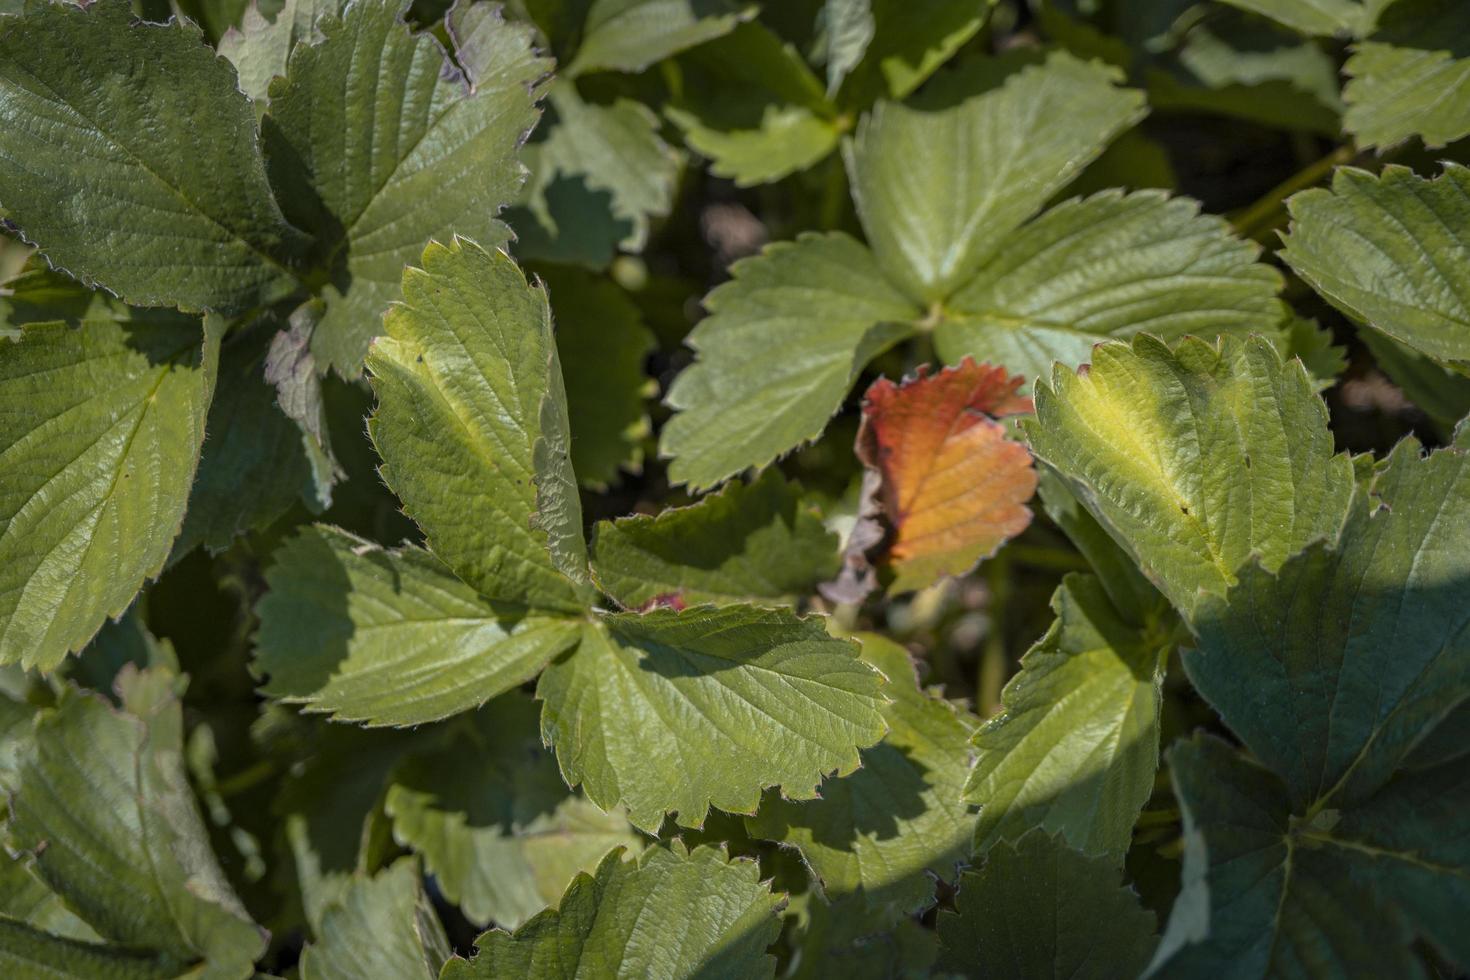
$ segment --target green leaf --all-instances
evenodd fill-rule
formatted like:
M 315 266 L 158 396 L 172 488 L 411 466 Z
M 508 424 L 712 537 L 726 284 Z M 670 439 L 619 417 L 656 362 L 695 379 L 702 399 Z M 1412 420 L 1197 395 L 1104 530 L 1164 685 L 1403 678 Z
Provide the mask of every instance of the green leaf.
M 1108 598 L 1113 609 L 1123 621 L 1141 627 L 1167 608 L 1165 600 L 1141 572 L 1131 558 L 1086 509 L 1056 472 L 1042 465 L 1038 470 L 1038 494 L 1046 514 L 1063 532 L 1087 561 Z
M 236 86 L 234 71 L 207 46 L 198 28 L 187 20 L 161 26 L 136 22 L 125 0 L 101 0 L 85 9 L 68 3 L 37 4 L 22 17 L 0 19 L 0 202 L 26 239 L 42 246 L 49 261 L 90 285 L 102 285 L 132 304 L 232 311 L 283 297 L 297 286 L 290 260 L 305 243 L 299 231 L 287 224 L 268 187 L 252 106 Z
M 1461 911 L 1470 900 L 1470 846 L 1456 829 L 1470 800 L 1464 765 L 1454 762 L 1395 778 L 1375 796 L 1350 810 L 1321 810 L 1304 819 L 1292 813 L 1286 788 L 1278 779 L 1217 740 L 1203 735 L 1172 748 L 1168 759 L 1185 823 L 1183 886 L 1149 975 L 1185 978 L 1204 976 L 1426 976 L 1411 944 L 1415 932 L 1429 937 L 1454 961 L 1470 962 Z
M 1470 362 L 1470 267 L 1449 258 L 1470 249 L 1470 168 L 1448 162 L 1441 176 L 1427 181 L 1406 168 L 1390 164 L 1379 177 L 1355 168 L 1336 168 L 1331 190 L 1315 189 L 1296 194 L 1287 201 L 1292 221 L 1282 254 L 1294 271 L 1347 315 L 1441 362 Z
M 1470 439 L 1469 434 L 1458 445 L 1422 458 L 1414 441 L 1401 442 L 1373 480 L 1371 505 L 1360 498 L 1335 548 L 1316 546 L 1287 560 L 1274 575 L 1255 566 L 1242 570 L 1238 586 L 1201 607 L 1195 620 L 1199 648 L 1184 655 L 1191 680 L 1252 752 L 1285 781 L 1297 811 L 1324 800 L 1342 807 L 1381 788 L 1426 731 L 1470 695 Z
M 840 135 L 835 108 L 828 102 L 821 84 L 798 52 L 758 21 L 743 24 L 725 37 L 699 47 L 679 58 L 680 86 L 665 113 L 683 132 L 690 147 L 713 162 L 709 171 L 717 176 L 732 178 L 739 187 L 771 182 L 815 164 L 836 149 Z
M 980 0 L 974 3 L 953 3 L 948 0 L 871 0 L 869 6 L 872 25 L 861 59 L 854 64 L 839 88 L 836 97 L 839 104 L 847 109 L 862 109 L 881 98 L 902 99 L 915 90 L 980 30 L 995 0 Z
M 180 975 L 180 964 L 164 956 L 56 936 L 0 916 L 0 968 L 7 976 L 27 978 L 31 980 L 93 980 L 104 977 L 108 980 L 169 980 Z
M 1370 330 L 1360 333 L 1359 337 L 1372 355 L 1375 365 L 1400 387 L 1412 402 L 1429 417 L 1443 438 L 1448 439 L 1460 421 L 1470 414 L 1470 378 L 1454 371 L 1377 331 Z
M 206 435 L 184 522 L 172 553 L 175 560 L 201 544 L 214 553 L 226 549 L 237 535 L 265 528 L 283 515 L 302 496 L 315 500 L 313 472 L 303 447 L 301 430 L 278 408 L 276 389 L 266 380 L 264 368 L 277 321 L 267 317 L 230 336 L 221 347 L 221 368 L 205 428 Z
M 401 727 L 436 720 L 481 705 L 492 697 L 534 678 L 553 657 L 577 643 L 578 623 L 484 600 L 429 553 L 413 546 L 388 551 L 339 529 L 319 525 L 306 528 L 282 545 L 265 577 L 270 590 L 257 606 L 262 625 L 256 643 L 256 670 L 269 678 L 262 688 L 265 695 L 340 719 Z
M 1272 19 L 1304 34 L 1328 37 L 1335 35 L 1358 35 L 1370 29 L 1377 10 L 1393 0 L 1370 0 L 1366 3 L 1355 0 L 1224 0 L 1231 5 Z
M 1159 112 L 1201 112 L 1228 116 L 1274 128 L 1315 133 L 1334 141 L 1340 136 L 1343 107 L 1339 89 L 1339 60 L 1317 43 L 1252 17 L 1220 11 L 1210 18 L 1189 18 L 1169 30 L 1180 37 L 1158 40 L 1175 49 L 1151 61 L 1145 71 L 1150 105 Z
M 271 20 L 265 17 L 256 0 L 246 8 L 240 25 L 226 30 L 217 46 L 218 53 L 234 64 L 238 73 L 240 89 L 253 100 L 265 101 L 271 79 L 286 74 L 289 55 L 297 45 L 316 42 L 322 37 L 315 27 L 316 19 L 326 15 L 340 15 L 343 0 L 286 0 Z
M 926 303 L 945 298 L 999 252 L 1008 236 L 1122 132 L 1143 117 L 1142 93 L 1113 86 L 1122 73 L 1097 63 L 1084 63 L 1061 51 L 1004 78 L 996 77 L 1010 62 L 981 61 L 949 78 L 919 107 L 881 102 L 863 121 L 845 151 L 854 195 L 866 234 L 881 267 L 911 296 Z
M 453 952 L 431 902 L 421 887 L 415 860 L 403 859 L 370 879 L 360 875 L 350 883 L 339 901 L 326 909 L 316 943 L 308 945 L 301 958 L 301 980 L 354 980 L 375 975 L 409 980 L 434 980 Z
M 547 298 L 543 289 L 528 285 L 521 270 L 506 255 L 457 238 L 447 246 L 432 242 L 423 252 L 422 267 L 403 272 L 403 303 L 392 307 L 384 323 L 387 336 L 377 340 L 367 363 L 379 402 L 368 428 L 384 463 L 381 475 L 425 532 L 428 548 L 481 594 L 491 599 L 572 612 L 579 611 L 590 596 L 578 496 L 566 449 L 569 439 L 565 402 Z
M 1172 644 L 1167 622 L 1144 630 L 1125 622 L 1113 608 L 1098 578 L 1069 574 L 1051 600 L 1058 620 L 1021 660 L 1021 670 L 1006 686 L 1002 695 L 1003 713 L 987 722 L 973 740 L 979 757 L 964 789 L 964 799 L 981 807 L 975 834 L 975 852 L 982 853 L 1001 840 L 1014 840 L 1037 826 L 1085 854 L 1120 858 L 1130 845 L 1137 815 L 1151 794 L 1158 765 L 1160 714 L 1165 663 Z
M 738 980 L 774 976 L 775 960 L 763 951 L 776 939 L 781 925 L 774 914 L 781 902 L 759 879 L 758 865 L 747 859 L 727 860 L 722 850 L 702 846 L 688 853 L 676 839 L 668 848 L 652 847 L 635 860 L 624 861 L 621 850 L 606 855 L 593 876 L 580 873 L 563 895 L 558 909 L 544 911 L 511 935 L 494 930 L 477 939 L 478 955 L 469 962 L 455 958 L 444 967 L 443 980 L 486 980 L 503 977 L 534 977 L 544 980 L 590 976 L 660 980 L 697 976 L 705 980 Z
M 807 918 L 802 930 L 792 942 L 793 956 L 785 976 L 789 980 L 826 980 L 837 975 L 848 980 L 917 980 L 928 977 L 938 953 L 937 933 L 921 924 L 916 917 L 905 915 L 891 907 L 871 908 L 863 895 L 852 895 L 829 904 L 817 892 L 808 893 L 801 910 Z
M 1314 320 L 1292 314 L 1283 328 L 1277 345 L 1285 358 L 1299 358 L 1312 380 L 1314 389 L 1320 393 L 1334 386 L 1341 375 L 1346 371 L 1348 364 L 1345 347 L 1333 345 L 1334 334 Z M 1385 338 L 1385 343 L 1393 343 Z
M 778 786 L 788 798 L 811 799 L 825 774 L 852 772 L 859 764 L 858 750 L 878 742 L 884 732 L 878 674 L 857 658 L 853 643 L 830 637 L 817 619 L 802 619 L 787 610 L 729 606 L 613 615 L 585 627 L 579 649 L 547 667 L 536 693 L 544 702 L 542 739 L 555 746 L 563 777 L 605 810 L 622 803 L 635 827 L 655 833 L 668 811 L 676 811 L 680 825 L 700 827 L 711 805 L 733 813 L 754 813 L 764 787 Z
M 1352 464 L 1346 455 L 1333 456 L 1326 409 L 1299 362 L 1285 362 L 1266 339 L 1228 340 L 1218 346 L 1188 337 L 1172 348 L 1145 333 L 1126 344 L 1105 342 L 1094 349 L 1090 370 L 1075 373 L 1058 365 L 1049 384 L 1036 385 L 1036 417 L 1022 422 L 1036 457 L 1049 464 L 1165 596 L 1189 619 L 1204 594 L 1224 594 L 1243 565 L 1256 558 L 1270 570 L 1314 540 L 1335 536 L 1343 524 L 1353 492 Z
M 934 330 L 935 347 L 945 362 L 958 363 L 966 354 L 1032 378 L 1045 378 L 1056 360 L 1071 367 L 1087 361 L 1093 345 L 1106 338 L 1127 338 L 1145 330 L 1170 342 L 1188 334 L 1212 338 L 1218 334 L 1272 333 L 1285 313 L 1276 295 L 1282 279 L 1272 267 L 1256 261 L 1260 248 L 1233 236 L 1224 220 L 1200 214 L 1197 202 L 1150 190 L 1126 194 L 1113 190 L 1058 205 L 1007 238 L 1006 247 L 945 303 L 945 318 Z
M 754 17 L 757 7 L 732 0 L 591 0 L 585 19 L 581 44 L 562 74 L 570 77 L 598 70 L 639 72 L 673 54 L 725 34 L 741 22 Z
M 385 802 L 397 841 L 421 854 L 444 897 L 458 905 L 470 922 L 515 928 L 557 900 L 578 872 L 594 870 L 604 855 L 615 846 L 640 851 L 643 842 L 620 813 L 605 814 L 566 788 L 551 754 L 542 747 L 537 720 L 539 709 L 529 697 L 512 692 L 487 705 L 462 724 L 456 737 L 441 747 L 409 758 L 397 771 Z
M 554 313 L 557 346 L 567 393 L 567 408 L 570 424 L 572 465 L 583 485 L 604 489 L 618 480 L 620 471 L 640 472 L 643 455 L 643 441 L 652 433 L 644 402 L 654 384 L 644 372 L 644 361 L 657 344 L 640 311 L 622 288 L 610 281 L 573 268 L 543 269 Z
M 172 674 L 158 669 L 141 673 L 128 670 L 120 682 L 126 713 L 115 710 L 99 697 L 67 688 L 55 708 L 40 715 L 33 738 L 22 748 L 15 773 L 8 777 L 10 819 L 6 828 L 12 848 L 32 853 L 36 874 L 105 939 L 139 951 L 153 950 L 181 973 L 186 965 L 204 959 L 203 976 L 245 977 L 266 946 L 266 935 L 248 918 L 209 849 L 208 837 L 181 764 L 183 723 Z
M 606 104 L 585 101 L 571 81 L 558 80 L 548 87 L 548 100 L 554 115 L 548 118 L 549 129 L 545 140 L 535 145 L 538 156 L 528 204 L 540 223 L 555 231 L 561 230 L 546 198 L 553 180 L 579 180 L 590 193 L 607 195 L 607 210 L 617 227 L 628 229 L 616 243 L 626 251 L 640 252 L 647 241 L 650 219 L 668 216 L 681 163 L 678 156 L 659 136 L 657 116 L 645 104 L 623 97 Z
M 396 767 L 409 753 L 438 746 L 445 727 L 429 726 L 411 731 L 371 730 L 302 717 L 276 705 L 268 705 L 258 725 L 295 728 L 289 735 L 299 739 L 307 750 L 282 781 L 270 808 L 283 832 L 283 858 L 276 866 L 280 892 L 296 897 L 313 935 L 321 936 L 323 917 L 328 908 L 342 900 L 351 885 L 371 866 L 367 843 L 373 829 L 385 826 L 380 807 Z
M 48 670 L 85 645 L 107 618 L 122 615 L 143 582 L 159 574 L 180 527 L 198 459 L 215 378 L 222 323 L 164 311 L 136 310 L 49 273 L 38 273 L 26 286 L 35 286 L 36 307 L 17 305 L 26 289 L 17 283 L 9 321 L 24 329 L 19 342 L 0 341 L 7 349 L 0 359 L 0 629 L 0 660 Z
M 666 401 L 679 412 L 663 427 L 660 450 L 671 458 L 670 479 L 704 490 L 750 467 L 762 467 L 789 450 L 820 435 L 867 361 L 911 333 L 921 311 L 890 284 L 869 251 L 844 233 L 804 234 L 794 242 L 776 244 L 732 267 L 733 280 L 713 290 L 704 302 L 710 314 L 688 336 L 700 359 L 676 377 Z
M 976 822 L 972 809 L 959 800 L 967 769 L 967 745 L 979 719 L 918 687 L 914 664 L 905 648 L 874 634 L 861 636 L 863 659 L 883 673 L 890 683 L 883 689 L 894 698 L 882 711 L 890 731 L 881 743 L 863 752 L 861 767 L 851 775 L 823 782 L 820 798 L 799 803 L 769 794 L 756 815 L 746 821 L 750 834 L 797 848 L 831 900 L 853 893 L 863 895 L 869 908 L 890 905 L 909 913 L 935 904 L 935 878 L 953 882 L 957 867 L 968 859 Z
M 749 484 L 736 482 L 688 507 L 668 509 L 655 516 L 639 515 L 599 523 L 593 542 L 593 571 L 600 587 L 626 608 L 637 609 L 663 597 L 676 596 L 685 604 L 738 602 L 749 598 L 789 601 L 835 575 L 840 563 L 837 537 L 826 528 L 820 517 L 803 503 L 799 487 L 772 468 Z
M 1429 148 L 1446 145 L 1470 133 L 1470 8 L 1456 0 L 1397 0 L 1387 7 L 1372 38 L 1358 44 L 1342 70 L 1350 77 L 1342 94 L 1348 106 L 1343 128 L 1355 136 L 1361 147 L 1382 147 L 1418 135 Z
M 314 260 L 325 268 L 325 311 L 311 344 L 320 366 L 355 377 L 386 307 L 399 297 L 404 265 L 417 259 L 427 239 L 464 234 L 492 247 L 508 238 L 495 213 L 514 197 L 525 175 L 515 153 L 536 120 L 537 82 L 549 67 L 531 48 L 529 27 L 497 23 L 456 69 L 431 34 L 411 34 L 394 0 L 375 0 L 348 5 L 342 18 L 325 17 L 316 21 L 324 41 L 299 48 L 284 80 L 272 84 L 264 134 L 270 173 L 288 217 L 317 236 Z
M 945 973 L 973 976 L 1109 980 L 1139 975 L 1156 943 L 1154 914 L 1143 909 L 1133 891 L 1120 883 L 1115 864 L 1106 858 L 1088 857 L 1037 829 L 1013 844 L 1000 844 L 989 852 L 982 867 L 961 876 L 955 911 L 939 913 L 940 956 L 936 967 Z
M 872 0 L 824 0 L 821 17 L 825 32 L 827 92 L 829 96 L 835 94 L 844 79 L 862 60 L 874 37 L 876 26 Z

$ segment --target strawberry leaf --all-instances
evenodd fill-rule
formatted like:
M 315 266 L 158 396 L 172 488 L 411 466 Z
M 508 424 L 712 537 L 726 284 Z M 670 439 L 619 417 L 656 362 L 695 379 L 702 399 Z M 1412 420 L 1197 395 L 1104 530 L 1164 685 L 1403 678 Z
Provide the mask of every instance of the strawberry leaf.
M 624 860 L 620 849 L 606 856 L 594 875 L 580 874 L 563 895 L 558 909 L 546 910 L 512 934 L 496 930 L 482 934 L 477 941 L 478 953 L 470 962 L 455 958 L 444 967 L 443 980 L 474 980 L 514 976 L 565 980 L 611 969 L 619 976 L 672 980 L 678 977 L 772 977 L 776 961 L 763 953 L 780 929 L 775 913 L 780 902 L 760 880 L 756 863 L 747 859 L 727 860 L 720 850 L 704 846 L 688 851 L 676 840 L 669 848 L 653 847 L 634 860 Z M 680 936 L 677 945 L 653 937 L 667 933 Z
M 934 878 L 953 882 L 958 867 L 969 855 L 976 816 L 958 797 L 965 777 L 966 745 L 979 719 L 918 687 L 914 663 L 904 648 L 884 638 L 868 634 L 861 637 L 863 660 L 881 671 L 890 681 L 883 690 L 894 698 L 882 711 L 890 731 L 881 743 L 863 752 L 861 768 L 849 775 L 824 781 L 819 799 L 795 801 L 769 794 L 757 815 L 746 820 L 751 835 L 796 847 L 832 901 L 855 893 L 872 909 L 891 905 L 909 913 L 935 904 Z
M 569 612 L 579 611 L 590 596 L 579 502 L 567 451 L 569 437 L 565 398 L 545 291 L 528 285 L 520 269 L 502 252 L 488 252 L 472 242 L 455 238 L 448 246 L 431 243 L 423 254 L 423 267 L 404 272 L 404 303 L 392 309 L 367 364 L 379 405 L 370 423 L 370 433 L 384 461 L 383 477 L 404 502 L 406 511 L 424 528 L 429 549 L 482 595 L 492 599 Z
M 419 258 L 426 239 L 465 234 L 492 248 L 509 236 L 494 214 L 513 198 L 525 176 L 515 152 L 536 121 L 537 83 L 549 66 L 533 52 L 527 28 L 501 23 L 456 68 L 431 34 L 411 35 L 394 1 L 350 3 L 341 15 L 316 20 L 322 43 L 298 47 L 284 79 L 272 84 L 264 132 L 270 174 L 288 218 L 317 237 L 313 259 L 324 268 L 326 311 L 311 340 L 319 366 L 355 377 L 389 302 L 399 298 L 404 265 Z
M 563 777 L 605 810 L 621 802 L 635 827 L 654 833 L 670 810 L 683 826 L 701 827 L 711 805 L 730 812 L 754 813 L 763 788 L 777 785 L 788 798 L 810 799 L 827 772 L 849 773 L 859 765 L 858 750 L 878 742 L 885 730 L 878 674 L 858 659 L 852 643 L 830 637 L 817 620 L 799 618 L 788 611 L 731 606 L 613 615 L 585 627 L 578 650 L 550 665 L 540 679 L 536 696 L 546 702 L 542 718 L 543 739 L 555 746 Z
M 0 495 L 0 661 L 49 670 L 87 643 L 107 618 L 120 617 L 145 581 L 160 574 L 183 518 L 198 461 L 215 380 L 222 323 L 212 315 L 204 321 L 170 311 L 134 309 L 52 273 L 41 273 L 9 296 L 10 322 L 23 326 L 19 341 L 0 341 Z
M 1282 254 L 1293 270 L 1348 316 L 1442 363 L 1470 363 L 1470 269 L 1463 263 L 1440 261 L 1435 257 L 1470 251 L 1470 168 L 1449 162 L 1440 176 L 1429 181 L 1400 166 L 1388 166 L 1379 177 L 1353 168 L 1337 168 L 1330 189 L 1315 189 L 1292 196 L 1288 203 L 1293 221 Z
M 1107 342 L 1094 349 L 1091 369 L 1075 373 L 1058 366 L 1050 383 L 1036 385 L 1036 418 L 1022 421 L 1034 454 L 1064 477 L 1070 489 L 1179 611 L 1189 618 L 1207 593 L 1219 595 L 1230 589 L 1241 566 L 1257 558 L 1270 570 L 1316 539 L 1335 536 L 1343 524 L 1353 492 L 1352 464 L 1345 455 L 1334 456 L 1325 408 L 1300 363 L 1285 363 L 1268 341 L 1259 337 L 1213 345 L 1188 337 L 1172 349 L 1156 338 L 1143 334 L 1128 345 Z
M 784 480 L 777 470 L 769 470 L 750 484 L 735 482 L 689 507 L 668 509 L 653 517 L 638 515 L 598 524 L 592 548 L 593 571 L 600 587 L 626 608 L 637 609 L 662 599 L 674 598 L 687 605 L 761 599 L 788 601 L 811 591 L 815 583 L 835 573 L 837 565 L 837 538 L 801 500 L 800 488 Z
M 977 761 L 964 788 L 964 800 L 981 805 L 974 850 L 982 854 L 1000 840 L 1014 840 L 1037 826 L 1085 854 L 1118 857 L 1128 850 L 1136 817 L 1153 790 L 1158 761 L 1165 662 L 1172 644 L 1166 628 L 1140 629 L 1124 621 L 1111 604 L 1098 579 L 1074 574 L 1067 577 L 1051 600 L 1058 620 L 1021 660 L 1021 669 L 1003 689 L 1001 712 L 974 735 Z
M 577 643 L 576 621 L 481 598 L 427 551 L 411 546 L 389 551 L 335 528 L 316 524 L 282 545 L 266 578 L 270 589 L 257 608 L 262 623 L 256 646 L 256 669 L 269 677 L 262 690 L 266 695 L 341 719 L 381 725 L 411 725 L 439 719 L 472 708 L 535 677 L 553 657 Z
M 916 376 L 897 385 L 883 378 L 872 383 L 865 397 L 856 453 L 868 469 L 879 477 L 878 498 L 889 529 L 882 560 L 893 573 L 890 593 L 924 588 L 943 577 L 965 574 L 1030 524 L 1031 514 L 1026 505 L 1035 491 L 1036 477 L 1026 447 L 1006 439 L 1006 429 L 994 418 L 1031 411 L 1031 400 L 1015 394 L 1024 379 L 1007 376 L 1004 369 L 966 359 L 931 376 L 921 367 Z M 872 537 L 855 529 L 854 538 Z
M 540 742 L 536 705 L 525 695 L 511 692 L 468 717 L 446 744 L 410 756 L 396 771 L 384 803 L 396 840 L 420 853 L 445 897 L 458 905 L 469 920 L 482 925 L 491 921 L 513 929 L 557 900 L 578 872 L 593 871 L 607 851 L 619 846 L 636 854 L 644 844 L 620 813 L 604 813 L 565 787 L 552 756 Z
M 162 25 L 138 22 L 126 0 L 101 0 L 85 8 L 66 3 L 36 5 L 23 16 L 0 19 L 0 205 L 28 239 L 42 244 L 48 261 L 93 286 L 102 286 L 139 306 L 177 306 L 233 312 L 283 297 L 298 286 L 294 264 L 304 246 L 304 236 L 284 219 L 267 182 L 253 108 L 237 87 L 234 71 L 209 48 L 198 28 L 188 20 Z

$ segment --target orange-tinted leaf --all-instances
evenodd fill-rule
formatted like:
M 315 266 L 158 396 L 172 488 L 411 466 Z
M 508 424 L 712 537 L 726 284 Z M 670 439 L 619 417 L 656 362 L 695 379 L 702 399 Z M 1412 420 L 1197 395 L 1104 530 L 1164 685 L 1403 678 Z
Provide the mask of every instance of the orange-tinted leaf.
M 1016 394 L 1024 379 L 1008 376 L 1004 369 L 966 359 L 931 376 L 924 368 L 900 385 L 881 378 L 867 390 L 857 445 L 858 456 L 878 477 L 878 500 L 890 532 L 883 562 L 894 571 L 890 592 L 922 588 L 944 576 L 963 574 L 1028 525 L 1032 515 L 1025 503 L 1033 496 L 1037 481 L 1028 449 L 1006 437 L 1005 427 L 994 418 L 1032 411 L 1031 399 Z

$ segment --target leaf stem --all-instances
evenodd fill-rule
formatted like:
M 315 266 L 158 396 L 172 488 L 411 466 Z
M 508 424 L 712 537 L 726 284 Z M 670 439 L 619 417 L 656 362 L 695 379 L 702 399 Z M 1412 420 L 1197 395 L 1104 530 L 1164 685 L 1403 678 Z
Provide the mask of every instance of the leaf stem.
M 1011 597 L 1011 560 L 1010 549 L 1004 549 L 985 564 L 986 581 L 989 594 L 988 611 L 990 621 L 978 669 L 976 704 L 978 713 L 987 719 L 1001 710 L 1001 693 L 1009 670 L 1005 639 L 1005 625 L 1004 610 Z
M 1335 167 L 1351 162 L 1357 153 L 1351 146 L 1343 145 L 1305 167 L 1269 191 L 1254 203 L 1236 214 L 1232 221 L 1236 233 L 1245 238 L 1261 241 L 1270 233 L 1283 225 L 1287 216 L 1285 200 L 1297 192 L 1315 185 L 1328 176 Z

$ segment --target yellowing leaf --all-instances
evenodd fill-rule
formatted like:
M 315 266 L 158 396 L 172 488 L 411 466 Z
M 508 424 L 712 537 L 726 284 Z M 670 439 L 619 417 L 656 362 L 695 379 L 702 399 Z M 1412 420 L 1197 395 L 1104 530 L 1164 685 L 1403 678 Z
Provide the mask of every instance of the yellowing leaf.
M 1016 394 L 1024 379 L 967 357 L 958 365 L 929 376 L 922 367 L 916 377 L 897 384 L 881 378 L 867 390 L 857 448 L 860 459 L 882 479 L 878 494 L 893 535 L 884 558 L 895 574 L 891 591 L 921 588 L 946 575 L 962 574 L 1028 525 L 1032 515 L 1026 505 L 1037 485 L 1030 454 L 1023 446 L 1006 438 L 1005 429 L 994 417 L 1031 412 L 1031 399 Z

